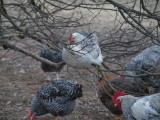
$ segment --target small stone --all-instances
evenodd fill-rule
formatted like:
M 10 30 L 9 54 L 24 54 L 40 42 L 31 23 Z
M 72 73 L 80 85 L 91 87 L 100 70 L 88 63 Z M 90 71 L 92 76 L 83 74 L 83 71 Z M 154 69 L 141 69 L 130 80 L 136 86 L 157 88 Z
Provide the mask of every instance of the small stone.
M 11 84 L 13 83 L 9 83 L 9 86 L 13 85 Z
M 17 93 L 14 93 L 13 96 L 16 97 L 17 95 Z
M 20 103 L 15 104 L 18 106 L 22 106 L 22 104 Z
M 15 65 L 18 67 L 22 65 L 20 62 L 19 64 Z
M 11 102 L 12 101 L 8 101 L 7 104 L 10 104 Z
M 2 63 L 3 62 L 6 61 L 6 58 L 1 58 Z
M 36 94 L 31 94 L 31 97 L 34 97 L 35 95 Z
M 25 73 L 26 73 L 24 69 L 21 69 L 19 72 L 24 74 Z

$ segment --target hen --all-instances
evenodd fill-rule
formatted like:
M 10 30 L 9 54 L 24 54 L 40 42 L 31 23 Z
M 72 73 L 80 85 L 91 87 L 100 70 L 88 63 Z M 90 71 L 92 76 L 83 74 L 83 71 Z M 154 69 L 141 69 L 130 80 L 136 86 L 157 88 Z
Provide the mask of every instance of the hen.
M 45 85 L 38 91 L 33 99 L 32 99 L 30 108 L 29 108 L 28 112 L 28 116 L 32 119 L 36 118 L 36 116 L 44 115 L 45 114 L 50 113 L 56 117 L 57 119 L 59 115 L 60 116 L 64 116 L 69 114 L 75 109 L 76 105 L 76 99 L 82 97 L 82 85 L 80 84 L 74 84 L 72 81 L 68 80 L 58 80 L 51 83 Z
M 62 46 L 59 45 L 58 47 L 60 48 L 60 51 L 59 51 L 52 49 L 45 49 L 40 51 L 40 57 L 42 57 L 51 61 L 51 62 L 58 63 L 63 62 L 62 55 L 62 48 L 63 50 Z M 60 72 L 63 68 L 65 64 L 65 63 L 59 65 L 57 68 L 53 66 L 51 66 L 45 63 L 41 62 L 41 67 L 44 72 L 56 72 L 56 78 L 54 79 L 59 80 L 60 78 L 58 74 L 58 72 Z M 52 79 L 48 77 L 47 79 L 50 80 Z
M 125 74 L 128 75 L 134 75 L 132 76 L 138 75 L 142 75 L 146 72 L 155 73 L 159 73 L 160 67 L 160 46 L 156 45 L 149 47 L 148 48 L 144 50 L 130 61 L 127 65 L 126 63 L 125 70 L 126 70 Z M 153 76 L 149 75 L 147 76 L 142 76 L 135 79 L 139 79 L 142 80 L 147 84 L 149 85 L 147 86 L 153 86 L 151 87 L 155 88 L 155 92 L 160 92 L 159 89 L 160 91 L 160 76 Z M 130 79 L 134 79 L 134 77 L 130 77 Z
M 102 57 L 100 46 L 99 48 L 98 37 L 97 38 L 96 34 L 88 32 L 84 32 L 80 33 L 74 33 L 70 35 L 69 41 L 70 41 L 68 46 L 66 47 L 68 48 L 63 48 L 62 55 L 63 59 L 65 62 L 67 64 L 73 67 L 80 68 L 89 68 L 93 65 L 101 65 L 101 64 L 103 61 L 103 55 Z
M 113 102 L 116 104 L 117 104 L 119 110 L 122 110 L 125 118 L 125 120 L 160 120 L 160 93 L 155 94 L 148 96 L 139 97 L 135 97 L 131 95 L 125 95 L 125 91 L 117 91 L 112 98 Z

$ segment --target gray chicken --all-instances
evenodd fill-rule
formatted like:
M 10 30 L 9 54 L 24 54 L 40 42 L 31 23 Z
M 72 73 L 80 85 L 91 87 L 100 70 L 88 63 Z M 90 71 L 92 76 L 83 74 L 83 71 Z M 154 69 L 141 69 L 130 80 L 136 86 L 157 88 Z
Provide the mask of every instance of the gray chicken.
M 115 103 L 116 104 L 121 106 L 121 111 L 122 109 L 125 119 L 126 120 L 160 120 L 160 93 L 155 94 L 148 96 L 139 97 L 135 97 L 131 95 L 124 95 L 124 97 L 121 93 L 124 91 L 118 91 L 118 92 L 114 94 L 116 95 L 111 98 L 116 100 L 113 100 Z
M 144 50 L 138 55 L 131 60 L 127 65 L 126 63 L 125 70 L 126 70 L 125 74 L 128 75 L 133 75 L 133 76 L 137 75 L 141 75 L 145 73 L 145 71 L 147 72 L 154 73 L 158 73 L 160 69 L 160 46 L 156 45 L 155 45 L 153 46 L 152 46 Z M 152 86 L 152 87 L 157 89 L 157 93 L 159 89 L 160 91 L 160 76 L 151 76 L 150 75 L 146 76 L 136 77 L 137 82 L 143 80 L 147 85 L 148 86 Z M 130 79 L 134 79 L 134 77 L 130 77 Z M 133 71 L 130 71 L 131 70 Z
M 76 99 L 82 97 L 82 85 L 80 84 L 74 84 L 72 81 L 68 80 L 58 80 L 51 83 L 45 85 L 38 91 L 33 99 L 32 98 L 31 105 L 28 111 L 28 115 L 31 119 L 35 119 L 37 117 L 35 116 L 40 116 L 45 114 L 50 113 L 57 118 L 55 119 L 57 120 L 59 116 L 64 116 L 70 114 L 75 109 L 76 105 Z
M 60 45 L 58 45 L 58 47 L 60 50 L 60 51 L 52 49 L 45 49 L 40 51 L 40 57 L 42 57 L 51 61 L 51 62 L 58 63 L 63 62 L 62 55 L 62 51 L 63 47 Z M 56 72 L 56 78 L 54 79 L 59 80 L 60 78 L 58 74 L 58 72 L 60 72 L 63 68 L 65 64 L 65 63 L 59 65 L 57 68 L 53 66 L 51 66 L 45 63 L 41 62 L 41 67 L 44 72 Z M 45 80 L 51 80 L 51 78 L 49 77 Z

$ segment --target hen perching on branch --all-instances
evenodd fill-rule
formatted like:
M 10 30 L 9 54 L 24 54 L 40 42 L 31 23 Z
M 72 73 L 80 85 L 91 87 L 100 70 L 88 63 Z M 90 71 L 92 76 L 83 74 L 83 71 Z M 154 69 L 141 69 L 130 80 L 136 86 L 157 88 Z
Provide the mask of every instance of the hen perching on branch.
M 73 67 L 80 68 L 89 68 L 93 66 L 91 65 L 101 65 L 101 64 L 103 61 L 103 55 L 102 57 L 100 46 L 99 48 L 98 37 L 97 38 L 96 34 L 88 32 L 83 32 L 81 33 L 74 33 L 70 35 L 69 41 L 69 45 L 67 45 L 67 48 L 63 48 L 63 52 L 62 53 L 63 59 L 65 62 L 67 64 Z

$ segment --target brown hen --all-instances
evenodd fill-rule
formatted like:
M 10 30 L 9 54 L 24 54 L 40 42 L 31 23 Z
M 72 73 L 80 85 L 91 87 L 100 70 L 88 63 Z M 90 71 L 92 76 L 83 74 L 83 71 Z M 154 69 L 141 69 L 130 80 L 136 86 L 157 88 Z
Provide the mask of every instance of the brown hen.
M 113 96 L 115 91 L 118 90 L 125 90 L 127 94 L 128 93 L 133 95 L 140 96 L 146 94 L 148 94 L 147 86 L 142 82 L 144 81 L 138 81 L 134 80 L 134 82 L 132 79 L 128 79 L 124 78 L 125 79 L 115 79 L 111 80 L 111 79 L 107 81 L 110 83 L 110 85 L 105 81 L 107 80 L 101 79 L 99 79 L 98 91 L 99 97 L 103 105 L 107 107 L 111 112 L 112 113 L 116 115 L 121 115 L 122 113 L 121 111 L 116 108 L 118 107 L 115 107 L 113 102 L 112 101 L 112 96 Z M 112 85 L 113 89 L 109 86 Z M 109 77 L 107 76 L 106 78 L 108 79 Z M 117 90 L 114 90 L 115 89 Z

